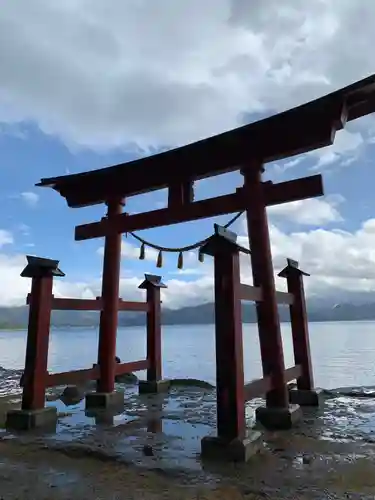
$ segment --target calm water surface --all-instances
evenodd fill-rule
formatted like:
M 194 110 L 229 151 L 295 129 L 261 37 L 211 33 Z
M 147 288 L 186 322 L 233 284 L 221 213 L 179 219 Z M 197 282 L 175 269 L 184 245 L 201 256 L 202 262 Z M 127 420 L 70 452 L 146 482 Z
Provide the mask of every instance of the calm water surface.
M 330 323 L 310 323 L 310 337 L 316 387 L 333 388 L 351 386 L 368 386 L 375 385 L 375 322 L 334 322 Z M 167 378 L 195 377 L 215 383 L 215 366 L 214 325 L 198 326 L 183 326 L 164 326 L 163 331 L 163 375 Z M 97 357 L 98 333 L 97 329 L 72 328 L 51 330 L 48 370 L 52 372 L 91 367 Z M 24 365 L 26 338 L 26 331 L 1 331 L 0 336 L 0 365 L 7 369 L 22 369 Z M 123 362 L 144 359 L 146 350 L 146 335 L 144 327 L 119 328 L 117 353 Z M 256 324 L 245 324 L 243 329 L 245 381 L 261 376 L 260 352 Z M 289 324 L 283 324 L 282 328 L 286 367 L 293 365 L 292 339 Z M 140 371 L 139 376 L 145 375 Z

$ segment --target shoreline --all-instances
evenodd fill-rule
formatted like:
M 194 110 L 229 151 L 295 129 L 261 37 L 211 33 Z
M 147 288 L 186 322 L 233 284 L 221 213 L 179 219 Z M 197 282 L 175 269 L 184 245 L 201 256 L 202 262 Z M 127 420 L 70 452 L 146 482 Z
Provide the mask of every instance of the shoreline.
M 37 483 L 38 498 L 54 498 L 53 490 L 59 495 L 55 498 L 83 498 L 91 499 L 108 497 L 119 498 L 126 492 L 129 498 L 156 499 L 241 499 L 253 500 L 261 498 L 315 500 L 325 498 L 329 493 L 331 499 L 347 498 L 367 500 L 375 495 L 375 439 L 371 437 L 375 431 L 375 400 L 370 398 L 356 398 L 336 393 L 325 396 L 320 409 L 304 409 L 304 419 L 302 425 L 290 431 L 268 432 L 263 430 L 265 448 L 247 464 L 230 464 L 218 462 L 201 462 L 198 455 L 201 437 L 215 429 L 214 390 L 193 389 L 173 390 L 169 395 L 139 396 L 134 386 L 125 388 L 125 411 L 121 415 L 96 421 L 96 417 L 86 417 L 82 404 L 66 406 L 57 400 L 56 404 L 60 415 L 57 434 L 25 434 L 13 436 L 3 430 L 0 434 L 0 448 L 5 464 L 0 470 L 6 471 L 7 476 L 15 485 L 1 491 L 5 498 L 25 498 L 16 489 L 20 487 L 29 488 L 33 481 Z M 19 396 L 8 395 L 0 399 L 0 408 L 13 407 L 21 400 Z M 145 456 L 142 451 L 145 443 L 152 447 L 153 457 Z M 247 407 L 252 410 L 260 404 L 260 399 Z M 363 417 L 367 418 L 369 429 L 363 427 Z M 22 469 L 22 481 L 17 480 Z M 161 427 L 154 425 L 160 420 Z
M 354 323 L 375 323 L 375 318 L 373 319 L 358 319 L 348 320 L 344 319 L 330 320 L 309 320 L 309 324 L 315 324 Z M 96 325 L 51 325 L 51 330 L 55 330 L 72 329 L 76 328 L 79 329 L 95 329 L 99 328 L 99 323 Z M 199 326 L 213 326 L 214 328 L 214 323 L 162 323 L 162 327 L 176 327 Z M 28 327 L 27 325 L 23 327 L 0 327 L 0 332 L 13 331 L 27 331 Z M 118 326 L 118 329 L 136 328 L 143 328 L 147 325 L 139 324 L 130 324 L 126 325 L 122 325 Z M 243 321 L 243 325 L 257 325 L 256 321 L 250 322 Z M 280 321 L 280 324 L 290 325 L 290 321 Z

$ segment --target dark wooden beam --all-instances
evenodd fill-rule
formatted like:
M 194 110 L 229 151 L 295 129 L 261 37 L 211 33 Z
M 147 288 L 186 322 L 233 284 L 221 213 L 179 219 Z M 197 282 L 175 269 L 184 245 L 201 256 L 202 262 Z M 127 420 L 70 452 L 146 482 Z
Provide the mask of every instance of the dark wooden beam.
M 375 111 L 375 74 L 346 87 L 297 107 L 258 121 L 191 144 L 144 158 L 102 169 L 82 173 L 43 179 L 36 185 L 50 187 L 65 197 L 69 206 L 80 207 L 104 203 L 110 196 L 123 196 L 128 197 L 159 189 L 168 188 L 172 179 L 178 177 L 181 183 L 190 179 L 196 180 L 237 170 L 251 159 L 261 159 L 263 163 L 282 159 L 323 147 L 332 144 L 336 131 L 342 129 L 347 122 L 369 114 Z
M 267 123 L 259 122 L 177 149 L 117 166 L 76 175 L 71 177 L 63 177 L 55 181 L 47 179 L 38 184 L 52 187 L 65 197 L 69 206 L 76 208 L 103 203 L 109 198 L 121 196 L 128 197 L 168 187 L 177 174 L 181 182 L 193 181 L 238 170 L 250 158 L 262 158 L 264 163 L 289 157 L 333 144 L 336 128 L 332 123 L 339 121 L 337 109 L 332 117 L 327 118 L 323 109 L 320 114 L 317 112 L 306 114 L 302 111 L 296 123 L 292 126 L 297 117 L 280 120 L 280 116 L 268 118 Z
M 262 292 L 261 288 L 250 285 L 245 284 L 241 284 L 240 292 L 241 294 L 241 300 L 258 302 L 262 302 Z M 291 305 L 294 300 L 293 294 L 291 293 L 280 291 L 276 291 L 276 297 L 278 304 L 284 304 Z
M 264 395 L 271 390 L 271 376 L 267 376 L 262 378 L 253 380 L 248 383 L 244 385 L 245 402 L 255 398 L 260 397 Z
M 255 398 L 260 397 L 264 395 L 272 389 L 272 383 L 270 375 L 259 379 L 255 379 L 244 385 L 245 401 L 248 401 Z M 286 369 L 285 372 L 285 382 L 287 383 L 300 377 L 302 373 L 301 365 L 296 365 Z
M 152 228 L 218 216 L 243 210 L 248 206 L 241 189 L 236 193 L 215 198 L 194 202 L 178 210 L 168 208 L 132 215 L 122 214 L 110 221 L 104 217 L 101 221 L 77 226 L 75 230 L 75 239 L 79 241 L 106 236 L 111 233 L 122 233 Z M 321 174 L 276 184 L 265 183 L 264 187 L 267 207 L 268 206 L 320 196 L 324 194 Z
M 62 298 L 52 297 L 52 310 L 66 310 L 97 311 L 101 311 L 103 306 L 102 299 L 99 297 L 95 299 Z M 147 312 L 149 306 L 146 302 L 126 301 L 119 299 L 118 308 L 119 311 L 134 311 Z M 28 306 L 30 302 L 30 294 L 28 294 L 26 302 Z
M 295 365 L 295 366 L 288 368 L 285 371 L 285 382 L 287 383 L 293 380 L 294 380 L 298 379 L 301 375 L 302 373 L 302 369 L 300 365 Z
M 98 364 L 92 368 L 68 371 L 69 372 L 51 373 L 46 373 L 46 387 L 53 387 L 63 385 L 74 385 L 86 382 L 87 381 L 99 379 L 100 373 Z M 127 373 L 144 370 L 148 368 L 149 364 L 148 360 L 140 360 L 138 361 L 128 362 L 115 365 L 115 375 L 121 375 Z
M 53 387 L 63 385 L 74 385 L 82 383 L 91 380 L 95 380 L 99 378 L 99 367 L 87 369 L 69 371 L 69 372 L 52 373 L 52 374 L 46 373 L 46 387 Z
M 263 163 L 282 159 L 323 147 L 332 144 L 336 131 L 342 129 L 347 122 L 373 112 L 375 108 L 375 74 L 349 86 L 305 104 L 261 120 L 191 144 L 144 158 L 98 170 L 65 176 L 44 179 L 37 185 L 51 187 L 65 197 L 69 206 L 78 207 L 102 203 L 110 196 L 123 196 L 127 197 L 168 187 L 172 179 L 178 177 L 181 183 L 190 179 L 196 180 L 237 170 L 251 159 L 261 159 Z
M 262 297 L 261 288 L 250 285 L 245 284 L 241 284 L 240 287 L 240 296 L 241 300 L 248 301 L 252 301 L 256 302 L 262 300 Z
M 123 363 L 117 364 L 115 366 L 115 374 L 117 375 L 121 375 L 127 373 L 139 371 L 146 370 L 149 368 L 150 364 L 149 360 L 145 359 L 147 360 L 142 360 Z

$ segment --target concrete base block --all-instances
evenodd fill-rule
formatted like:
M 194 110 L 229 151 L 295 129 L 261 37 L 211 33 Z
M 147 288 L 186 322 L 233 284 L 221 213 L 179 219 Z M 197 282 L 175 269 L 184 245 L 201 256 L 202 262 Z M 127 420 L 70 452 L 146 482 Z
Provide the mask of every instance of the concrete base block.
M 121 408 L 124 407 L 124 391 L 120 390 L 117 390 L 110 393 L 103 393 L 95 392 L 86 394 L 86 410 L 95 409 Z
M 170 384 L 169 380 L 151 381 L 143 380 L 139 380 L 139 394 L 144 394 L 157 393 L 168 392 L 170 385 Z
M 225 440 L 225 439 L 213 436 L 206 436 L 201 441 L 201 453 L 202 459 L 206 459 L 226 461 L 237 462 L 246 462 L 259 451 L 263 446 L 262 434 L 259 432 L 252 432 L 244 439 L 235 439 L 231 441 Z
M 272 430 L 285 430 L 289 429 L 299 422 L 302 418 L 302 411 L 299 405 L 294 404 L 295 405 L 289 405 L 289 408 L 268 407 L 258 407 L 256 410 L 256 420 L 261 424 L 267 429 Z
M 6 428 L 10 430 L 23 431 L 44 428 L 50 430 L 55 430 L 57 422 L 57 409 L 54 407 L 47 407 L 37 410 L 12 410 L 8 411 L 6 419 Z
M 296 404 L 302 406 L 319 406 L 320 402 L 320 398 L 321 390 L 304 390 L 294 389 L 289 391 L 289 399 L 291 404 Z

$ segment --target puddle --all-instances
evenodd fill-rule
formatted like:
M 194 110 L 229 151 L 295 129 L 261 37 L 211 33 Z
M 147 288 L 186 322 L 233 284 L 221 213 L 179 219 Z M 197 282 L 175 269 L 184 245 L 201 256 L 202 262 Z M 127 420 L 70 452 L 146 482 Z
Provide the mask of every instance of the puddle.
M 191 424 L 187 422 L 166 418 L 160 420 L 160 426 L 157 433 L 150 432 L 149 427 L 138 428 L 138 434 L 124 437 L 119 440 L 114 450 L 127 458 L 126 459 L 136 463 L 139 465 L 151 468 L 174 469 L 184 469 L 202 471 L 202 466 L 200 460 L 200 443 L 202 438 L 207 435 L 213 434 L 215 431 L 211 426 L 203 424 Z M 145 453 L 145 446 L 150 454 Z
M 320 417 L 321 435 L 321 439 L 327 439 L 347 441 L 356 441 L 375 442 L 375 401 L 372 399 L 343 396 L 338 397 L 326 400 L 324 408 L 324 414 Z
M 169 393 L 152 395 L 138 395 L 138 387 L 118 385 L 125 391 L 125 405 L 124 410 L 110 413 L 106 411 L 91 413 L 85 412 L 85 401 L 68 406 L 59 400 L 46 402 L 47 406 L 55 406 L 60 415 L 55 434 L 43 434 L 42 441 L 52 447 L 78 445 L 88 450 L 99 449 L 103 455 L 117 457 L 143 467 L 161 469 L 176 469 L 201 473 L 203 468 L 200 458 L 200 444 L 202 437 L 216 434 L 216 391 L 191 388 L 172 388 Z M 362 388 L 358 392 L 367 396 L 360 397 L 332 391 L 323 398 L 322 405 L 319 409 L 304 408 L 304 422 L 297 432 L 293 429 L 284 435 L 292 439 L 294 435 L 338 443 L 348 443 L 357 442 L 362 445 L 375 443 L 375 398 L 372 397 L 373 391 Z M 313 466 L 322 466 L 335 460 L 332 450 L 327 457 L 322 453 L 306 457 L 302 448 L 298 453 L 289 452 L 287 459 L 294 469 L 303 470 Z M 246 404 L 246 418 L 249 429 L 255 425 L 255 408 L 264 404 L 264 399 L 256 399 Z M 14 439 L 14 435 L 7 433 L 4 437 Z M 270 433 L 265 433 L 265 440 L 269 439 Z M 349 460 L 350 454 L 346 454 L 344 459 Z M 29 435 L 30 443 L 35 438 Z

